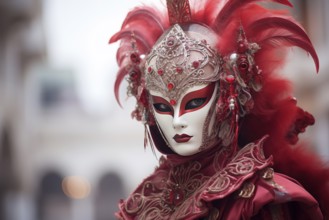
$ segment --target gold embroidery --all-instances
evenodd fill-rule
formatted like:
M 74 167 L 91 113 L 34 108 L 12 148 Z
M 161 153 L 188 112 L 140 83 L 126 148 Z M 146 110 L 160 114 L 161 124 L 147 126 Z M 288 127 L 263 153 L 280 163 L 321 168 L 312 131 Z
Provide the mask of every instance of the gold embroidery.
M 235 157 L 230 159 L 226 155 L 224 149 L 216 153 L 212 162 L 212 170 L 216 173 L 209 173 L 208 176 L 204 174 L 202 164 L 198 161 L 192 161 L 171 167 L 170 161 L 162 161 L 164 168 L 156 170 L 154 174 L 143 182 L 129 198 L 124 204 L 125 211 L 137 219 L 155 219 L 162 220 L 166 219 L 171 220 L 182 219 L 193 216 L 203 216 L 208 215 L 208 219 L 216 219 L 217 214 L 216 210 L 211 210 L 207 204 L 209 198 L 218 200 L 241 188 L 240 194 L 241 197 L 248 198 L 252 196 L 255 190 L 255 184 L 248 183 L 241 187 L 245 182 L 257 172 L 269 166 L 272 162 L 272 158 L 266 159 L 262 152 L 263 139 L 258 142 L 250 144 L 241 149 Z M 220 211 L 218 210 L 221 217 Z
M 211 194 L 222 192 L 220 193 L 226 194 L 230 193 L 237 189 L 243 182 L 247 177 L 253 174 L 255 170 L 259 170 L 263 169 L 273 162 L 271 157 L 267 159 L 264 157 L 262 149 L 263 143 L 266 137 L 264 137 L 257 143 L 251 143 L 246 146 L 240 150 L 237 154 L 224 168 L 216 167 L 220 171 L 213 176 L 209 185 L 207 189 L 208 193 L 213 193 Z M 221 164 L 219 160 L 214 164 Z M 216 157 L 215 160 L 216 160 L 221 157 Z
M 268 180 L 274 179 L 273 178 L 274 176 L 274 172 L 273 168 L 266 168 L 261 175 L 263 179 Z
M 243 198 L 249 198 L 253 196 L 254 194 L 255 189 L 255 185 L 252 183 L 245 183 L 239 193 L 239 196 Z
M 265 169 L 261 172 L 261 176 L 265 181 L 266 183 L 270 185 L 274 188 L 278 190 L 283 193 L 285 193 L 285 191 L 284 187 L 275 182 L 274 177 L 274 172 L 273 168 L 269 167 Z
M 202 166 L 199 162 L 193 161 L 194 162 L 189 162 L 187 166 L 185 164 L 175 167 L 171 170 L 169 174 L 169 178 L 167 182 L 166 187 L 163 192 L 163 202 L 173 209 L 174 209 L 178 206 L 183 203 L 186 198 L 187 198 L 205 182 L 210 178 L 199 172 Z

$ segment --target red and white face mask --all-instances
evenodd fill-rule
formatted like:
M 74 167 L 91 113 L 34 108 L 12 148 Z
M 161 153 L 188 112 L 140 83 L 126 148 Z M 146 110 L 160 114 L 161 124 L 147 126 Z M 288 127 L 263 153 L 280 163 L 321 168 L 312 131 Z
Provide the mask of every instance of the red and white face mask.
M 182 156 L 187 156 L 195 154 L 209 147 L 217 138 L 216 132 L 214 131 L 215 113 L 215 105 L 217 97 L 218 83 L 211 83 L 206 85 L 195 85 L 188 89 L 181 95 L 176 103 L 170 102 L 169 98 L 165 97 L 159 92 L 150 90 L 153 112 L 157 124 L 169 146 L 173 151 Z

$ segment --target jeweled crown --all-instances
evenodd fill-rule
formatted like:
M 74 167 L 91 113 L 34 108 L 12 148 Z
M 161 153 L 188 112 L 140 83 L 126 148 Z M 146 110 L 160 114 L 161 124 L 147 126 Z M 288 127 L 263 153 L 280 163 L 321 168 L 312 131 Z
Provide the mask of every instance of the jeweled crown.
M 165 34 L 160 39 L 146 59 L 145 72 L 146 86 L 147 90 L 151 90 L 159 92 L 165 97 L 169 98 L 172 105 L 175 105 L 180 96 L 190 87 L 197 85 L 207 84 L 219 80 L 222 67 L 222 58 L 208 43 L 206 39 L 200 39 L 200 37 L 206 33 L 198 33 L 196 38 L 193 37 L 193 32 L 191 33 L 192 37 L 188 36 L 178 24 L 176 24 Z

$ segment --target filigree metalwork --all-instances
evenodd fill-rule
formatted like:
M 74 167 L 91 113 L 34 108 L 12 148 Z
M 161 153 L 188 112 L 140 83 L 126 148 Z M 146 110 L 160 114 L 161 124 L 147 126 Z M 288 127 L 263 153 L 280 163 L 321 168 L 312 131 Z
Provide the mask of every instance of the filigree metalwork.
M 218 53 L 208 44 L 206 40 L 195 40 L 186 35 L 179 25 L 174 25 L 171 29 L 153 49 L 146 59 L 145 69 L 146 87 L 149 90 L 160 92 L 163 96 L 167 97 L 171 100 L 178 100 L 181 95 L 189 88 L 193 86 L 207 84 L 219 80 L 222 67 L 222 60 Z
M 189 2 L 189 0 L 167 0 L 167 7 L 169 19 L 170 24 L 175 24 L 179 23 L 180 24 L 189 22 L 191 19 L 191 12 Z

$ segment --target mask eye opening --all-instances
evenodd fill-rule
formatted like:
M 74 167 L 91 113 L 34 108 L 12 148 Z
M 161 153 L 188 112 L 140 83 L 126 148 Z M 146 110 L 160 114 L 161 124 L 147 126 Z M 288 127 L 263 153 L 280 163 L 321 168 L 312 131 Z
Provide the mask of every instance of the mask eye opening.
M 156 112 L 160 114 L 164 114 L 173 115 L 174 111 L 172 107 L 168 101 L 161 97 L 157 96 L 150 96 L 152 97 L 153 107 L 155 111 Z
M 203 97 L 199 98 L 195 98 L 188 101 L 185 106 L 185 110 L 192 110 L 196 108 L 200 107 L 207 101 L 207 97 Z

